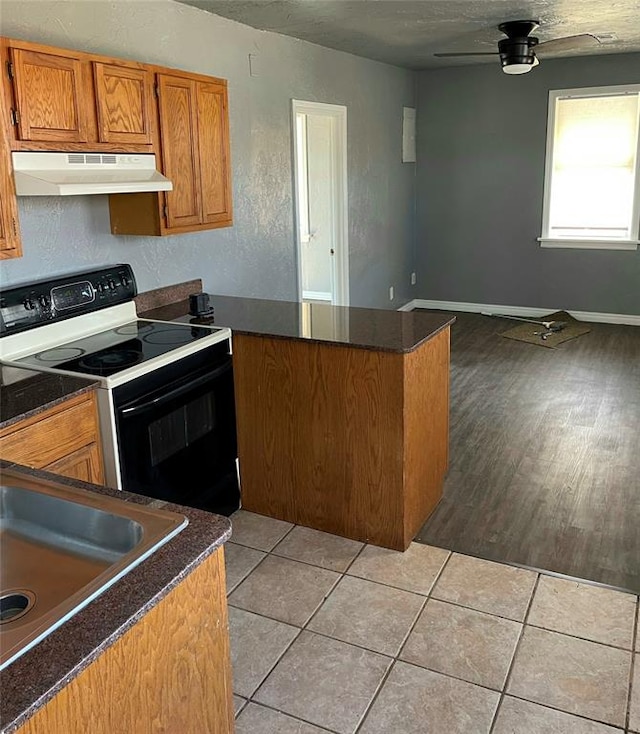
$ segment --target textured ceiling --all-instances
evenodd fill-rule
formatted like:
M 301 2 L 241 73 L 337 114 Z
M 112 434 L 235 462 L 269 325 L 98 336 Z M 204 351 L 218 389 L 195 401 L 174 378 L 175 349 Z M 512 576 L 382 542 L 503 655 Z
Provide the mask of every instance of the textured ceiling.
M 496 56 L 440 60 L 433 56 L 433 52 L 495 51 L 499 39 L 504 37 L 496 27 L 505 20 L 536 19 L 542 24 L 534 34 L 541 42 L 559 37 L 584 33 L 600 35 L 614 34 L 615 39 L 586 47 L 545 53 L 545 58 L 610 53 L 640 52 L 640 0 L 178 0 L 184 3 L 257 28 L 295 37 L 327 47 L 395 65 L 419 69 L 475 63 L 498 63 Z

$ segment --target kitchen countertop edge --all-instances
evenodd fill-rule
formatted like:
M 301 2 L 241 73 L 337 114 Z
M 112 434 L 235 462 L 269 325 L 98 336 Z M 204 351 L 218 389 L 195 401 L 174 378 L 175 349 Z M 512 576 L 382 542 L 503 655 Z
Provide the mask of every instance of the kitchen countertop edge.
M 290 320 L 292 316 L 292 307 L 299 307 L 300 303 L 287 301 L 276 301 L 228 296 L 212 295 L 214 317 L 193 317 L 189 312 L 189 300 L 174 301 L 152 309 L 138 312 L 138 318 L 163 321 L 172 321 L 196 325 L 229 327 L 233 334 L 265 337 L 276 339 L 303 341 L 308 343 L 400 354 L 412 353 L 456 321 L 455 315 L 441 312 L 411 311 L 402 311 L 355 307 L 340 307 L 317 303 L 316 308 L 333 309 L 335 314 L 350 313 L 361 319 L 361 325 L 368 321 L 379 321 L 383 336 L 375 329 L 367 335 L 355 336 L 350 332 L 348 337 L 343 338 L 327 336 L 302 335 Z M 408 321 L 418 325 L 412 336 L 406 344 L 399 342 L 384 330 L 392 326 L 391 331 L 401 330 L 401 324 Z M 273 322 L 267 323 L 269 317 L 264 315 L 268 308 L 274 315 Z M 393 318 L 393 326 L 389 323 Z
M 82 394 L 87 393 L 98 388 L 100 384 L 96 381 L 83 378 L 63 375 L 33 372 L 34 381 L 42 382 L 43 392 L 48 390 L 50 395 L 45 396 L 43 400 L 32 395 L 30 397 L 31 406 L 15 406 L 9 417 L 3 415 L 8 411 L 7 404 L 7 397 L 9 397 L 22 387 L 24 381 L 0 385 L 0 394 L 3 404 L 0 416 L 0 429 L 5 429 L 24 420 L 29 419 L 54 407 Z M 20 370 L 26 373 L 32 370 Z
M 226 517 L 188 507 L 162 502 L 143 496 L 90 484 L 0 460 L 0 470 L 18 470 L 28 477 L 49 479 L 64 485 L 83 488 L 138 504 L 164 509 L 185 515 L 189 522 L 184 529 L 57 629 L 0 672 L 0 687 L 3 691 L 0 712 L 0 733 L 12 734 L 131 628 L 174 589 L 177 585 L 231 536 L 231 521 Z

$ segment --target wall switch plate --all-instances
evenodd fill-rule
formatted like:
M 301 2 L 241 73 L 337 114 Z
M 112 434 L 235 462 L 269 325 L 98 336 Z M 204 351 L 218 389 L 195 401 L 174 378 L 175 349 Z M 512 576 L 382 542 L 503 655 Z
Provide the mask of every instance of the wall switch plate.
M 416 162 L 416 108 L 403 107 L 402 149 L 402 162 Z
M 389 291 L 389 299 L 392 301 L 394 298 L 394 287 L 392 286 L 390 286 Z
M 250 76 L 257 77 L 261 76 L 261 71 L 262 71 L 260 59 L 259 55 L 253 54 L 249 54 L 249 66 Z
M 416 273 L 412 271 L 410 281 L 411 285 L 415 285 L 417 281 Z

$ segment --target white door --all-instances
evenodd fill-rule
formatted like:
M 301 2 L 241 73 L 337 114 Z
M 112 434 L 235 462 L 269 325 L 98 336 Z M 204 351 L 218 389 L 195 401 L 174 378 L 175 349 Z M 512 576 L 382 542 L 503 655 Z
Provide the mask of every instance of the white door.
M 348 256 L 346 188 L 346 107 L 306 102 L 293 100 L 296 213 L 299 301 L 324 301 L 339 305 L 348 305 Z

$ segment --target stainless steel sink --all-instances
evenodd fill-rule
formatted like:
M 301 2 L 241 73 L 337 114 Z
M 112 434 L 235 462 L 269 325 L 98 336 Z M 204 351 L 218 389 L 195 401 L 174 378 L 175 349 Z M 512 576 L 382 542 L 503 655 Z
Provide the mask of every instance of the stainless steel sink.
M 188 521 L 183 515 L 126 502 L 117 498 L 39 480 L 27 486 L 0 486 L 0 671 L 67 620 L 185 527 Z

